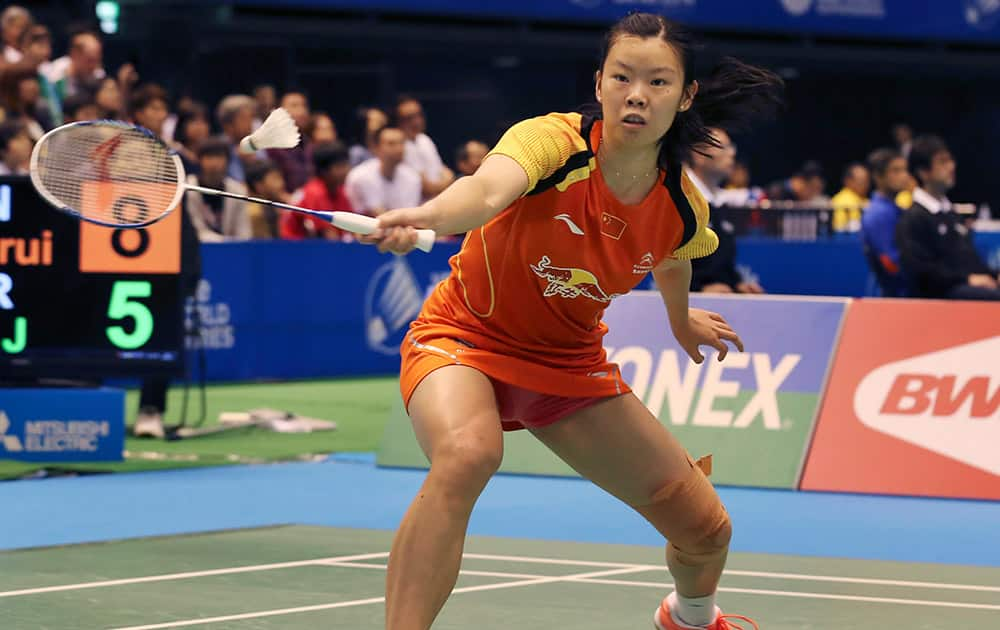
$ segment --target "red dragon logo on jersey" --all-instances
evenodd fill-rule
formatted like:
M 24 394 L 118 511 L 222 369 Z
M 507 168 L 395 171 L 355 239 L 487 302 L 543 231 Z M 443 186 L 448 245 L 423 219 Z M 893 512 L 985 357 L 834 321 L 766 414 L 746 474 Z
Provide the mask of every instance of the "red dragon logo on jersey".
M 554 295 L 572 299 L 583 296 L 602 303 L 608 303 L 614 298 L 622 294 L 608 294 L 601 287 L 599 281 L 594 274 L 586 270 L 575 268 L 565 268 L 552 266 L 549 256 L 543 256 L 537 265 L 533 264 L 529 266 L 535 274 L 548 281 L 543 295 L 547 297 Z

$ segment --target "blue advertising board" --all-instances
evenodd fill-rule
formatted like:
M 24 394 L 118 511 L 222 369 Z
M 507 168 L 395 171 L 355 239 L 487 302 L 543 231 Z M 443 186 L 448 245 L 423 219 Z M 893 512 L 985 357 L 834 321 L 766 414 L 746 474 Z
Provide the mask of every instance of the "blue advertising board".
M 286 0 L 285 5 L 305 8 L 365 10 L 417 14 L 581 22 L 609 23 L 632 11 L 656 12 L 698 27 L 742 31 L 886 38 L 997 41 L 1000 37 L 1000 4 L 994 0 L 603 0 L 548 0 L 541 2 L 529 0 L 427 0 L 417 3 L 407 0 Z M 273 0 L 236 0 L 237 4 L 274 6 Z
M 193 300 L 187 304 L 187 319 L 200 318 L 201 340 L 189 343 L 189 349 L 204 345 L 208 380 L 238 380 L 332 377 L 396 373 L 399 365 L 398 347 L 409 323 L 418 312 L 427 293 L 449 273 L 448 259 L 458 250 L 458 243 L 438 243 L 430 254 L 415 252 L 403 257 L 379 254 L 374 248 L 354 243 L 315 241 L 260 241 L 202 245 L 204 277 Z M 790 242 L 760 237 L 737 238 L 737 265 L 742 273 L 760 282 L 770 294 L 859 296 L 876 295 L 857 237 L 809 242 Z M 1000 267 L 1000 234 L 979 234 L 976 241 L 988 260 Z
M 124 452 L 125 428 L 124 414 L 125 395 L 123 390 L 109 389 L 58 389 L 27 388 L 23 389 L 0 389 L 0 459 L 10 459 L 30 462 L 49 462 L 122 461 Z
M 448 274 L 448 258 L 458 250 L 458 243 L 438 243 L 430 254 L 415 252 L 405 257 L 379 254 L 375 248 L 359 244 L 322 241 L 273 241 L 213 244 L 202 246 L 203 278 L 193 299 L 187 304 L 186 316 L 190 323 L 200 319 L 201 339 L 188 341 L 190 351 L 204 345 L 208 380 L 279 379 L 390 374 L 399 370 L 398 348 L 409 322 L 417 315 L 429 290 Z

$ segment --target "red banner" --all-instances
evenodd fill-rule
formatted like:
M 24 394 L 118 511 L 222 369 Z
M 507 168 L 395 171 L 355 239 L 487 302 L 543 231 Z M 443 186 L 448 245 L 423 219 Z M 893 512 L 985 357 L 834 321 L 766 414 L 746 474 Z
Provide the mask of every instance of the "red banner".
M 860 300 L 849 309 L 802 479 L 801 489 L 989 499 L 1000 499 L 1000 304 L 988 303 L 901 300 Z

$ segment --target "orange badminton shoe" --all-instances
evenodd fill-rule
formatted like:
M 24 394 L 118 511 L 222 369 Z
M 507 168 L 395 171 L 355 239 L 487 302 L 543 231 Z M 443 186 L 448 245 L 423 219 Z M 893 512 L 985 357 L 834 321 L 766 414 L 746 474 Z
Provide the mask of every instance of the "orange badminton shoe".
M 752 620 L 746 617 L 738 615 L 723 615 L 717 607 L 716 618 L 709 626 L 693 626 L 681 623 L 671 615 L 666 597 L 654 613 L 654 625 L 657 630 L 759 630 L 758 625 Z M 738 620 L 740 624 L 732 623 Z M 750 625 L 745 626 L 742 621 Z

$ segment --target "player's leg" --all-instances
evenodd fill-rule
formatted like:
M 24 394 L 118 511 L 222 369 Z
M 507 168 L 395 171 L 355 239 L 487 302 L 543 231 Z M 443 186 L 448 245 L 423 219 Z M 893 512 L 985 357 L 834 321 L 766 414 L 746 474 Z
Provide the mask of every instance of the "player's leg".
M 397 530 L 389 559 L 386 592 L 386 628 L 392 630 L 427 630 L 447 599 L 457 579 L 468 521 L 475 502 L 502 460 L 503 438 L 494 390 L 489 378 L 473 368 L 454 365 L 439 368 L 424 378 L 414 391 L 408 407 L 418 441 L 431 463 L 428 475 Z
M 730 521 L 714 489 L 677 440 L 632 393 L 606 400 L 579 411 L 556 423 L 531 430 L 547 446 L 582 475 L 634 508 L 668 539 L 666 559 L 688 623 L 708 625 L 715 617 L 714 595 L 726 560 L 731 532 Z

